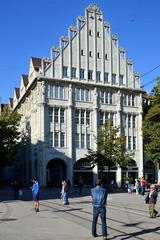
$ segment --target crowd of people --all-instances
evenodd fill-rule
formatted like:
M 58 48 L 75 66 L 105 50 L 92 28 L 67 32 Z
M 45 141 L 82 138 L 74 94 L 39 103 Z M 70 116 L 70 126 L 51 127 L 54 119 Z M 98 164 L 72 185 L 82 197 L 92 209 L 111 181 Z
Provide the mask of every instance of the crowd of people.
M 93 237 L 97 237 L 97 225 L 98 217 L 100 216 L 101 221 L 102 225 L 102 231 L 103 239 L 106 240 L 107 238 L 106 212 L 107 196 L 108 195 L 106 185 L 105 187 L 101 179 L 97 179 L 96 181 L 96 185 L 95 187 L 91 189 L 91 195 L 93 208 L 92 233 Z M 158 211 L 155 208 L 156 203 L 157 201 L 158 193 L 155 185 L 151 184 L 143 177 L 142 178 L 136 179 L 130 183 L 129 181 L 125 181 L 125 187 L 127 187 L 129 195 L 130 194 L 134 194 L 132 193 L 139 194 L 145 197 L 144 202 L 149 205 L 148 206 L 149 216 L 150 218 L 154 218 L 158 215 Z M 32 179 L 32 188 L 31 186 L 33 200 L 33 204 L 34 204 L 33 208 L 35 212 L 39 212 L 39 201 L 40 189 L 39 184 L 37 179 Z M 69 197 L 70 181 L 63 180 L 61 184 L 62 184 L 61 191 L 61 196 L 64 205 L 68 205 L 69 203 Z M 21 189 L 20 186 L 19 182 L 15 179 L 11 184 L 12 187 L 14 191 L 14 197 L 16 200 L 19 199 Z M 80 196 L 82 195 L 83 183 L 83 179 L 80 175 L 78 182 L 76 190 L 76 192 Z M 148 189 L 147 193 L 145 196 L 145 192 L 147 188 Z

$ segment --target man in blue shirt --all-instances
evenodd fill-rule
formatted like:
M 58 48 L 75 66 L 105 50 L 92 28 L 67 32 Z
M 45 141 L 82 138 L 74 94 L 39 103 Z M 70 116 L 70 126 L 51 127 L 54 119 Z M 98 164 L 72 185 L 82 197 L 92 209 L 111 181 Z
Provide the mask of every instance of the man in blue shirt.
M 93 208 L 93 215 L 92 230 L 92 234 L 95 238 L 96 237 L 98 236 L 96 232 L 97 221 L 100 214 L 100 216 L 102 224 L 102 231 L 103 239 L 106 240 L 107 240 L 107 234 L 106 217 L 106 206 L 105 208 L 107 197 L 107 191 L 104 187 L 103 189 L 103 184 L 101 179 L 97 179 L 96 182 L 96 187 L 91 189 L 92 202 Z
M 37 180 L 36 179 L 32 179 L 33 186 L 32 187 L 32 193 L 34 204 L 34 208 L 36 212 L 39 212 L 39 184 Z

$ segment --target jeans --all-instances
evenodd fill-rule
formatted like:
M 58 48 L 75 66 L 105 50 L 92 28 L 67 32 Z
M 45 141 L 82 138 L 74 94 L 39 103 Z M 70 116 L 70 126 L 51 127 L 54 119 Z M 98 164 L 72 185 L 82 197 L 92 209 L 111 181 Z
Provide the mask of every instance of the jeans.
M 141 195 L 144 195 L 145 193 L 145 186 L 141 186 Z
M 103 236 L 107 236 L 107 232 L 106 219 L 106 208 L 104 207 L 93 207 L 93 215 L 92 230 L 92 235 L 96 235 L 96 227 L 99 214 L 100 215 L 102 226 L 102 234 Z

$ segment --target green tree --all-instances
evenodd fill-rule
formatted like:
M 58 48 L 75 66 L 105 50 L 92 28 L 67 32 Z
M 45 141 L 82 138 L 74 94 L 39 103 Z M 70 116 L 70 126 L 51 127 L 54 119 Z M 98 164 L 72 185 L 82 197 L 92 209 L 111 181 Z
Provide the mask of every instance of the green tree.
M 150 96 L 151 98 L 151 104 L 147 114 L 144 116 L 143 127 L 144 144 L 145 152 L 148 158 L 155 163 L 160 163 L 160 77 L 158 77 L 157 80 L 157 86 L 153 88 L 153 89 Z
M 86 156 L 93 166 L 97 164 L 101 172 L 104 168 L 104 166 L 109 166 L 107 167 L 114 166 L 125 166 L 129 164 L 132 159 L 133 153 L 128 151 L 125 146 L 125 137 L 123 133 L 120 133 L 120 131 L 119 127 L 116 127 L 112 126 L 110 121 L 106 121 L 103 128 L 99 131 L 96 143 L 97 143 L 97 149 L 98 150 L 94 151 L 90 149 L 89 148 L 88 153 Z
M 16 112 L 9 110 L 7 107 L 1 112 L 0 117 L 0 167 L 4 166 L 13 162 L 16 149 L 18 142 L 19 136 L 20 134 L 18 130 L 20 118 L 20 114 L 19 114 Z

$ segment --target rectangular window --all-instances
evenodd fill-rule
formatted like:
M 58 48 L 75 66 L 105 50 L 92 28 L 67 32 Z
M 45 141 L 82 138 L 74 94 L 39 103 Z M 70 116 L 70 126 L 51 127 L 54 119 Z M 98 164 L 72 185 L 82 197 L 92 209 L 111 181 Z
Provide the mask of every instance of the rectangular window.
M 136 148 L 136 137 L 133 137 L 133 150 L 137 149 Z
M 68 67 L 64 66 L 63 67 L 63 77 L 67 77 L 68 75 Z
M 92 73 L 93 73 L 90 69 L 88 72 L 88 79 L 91 80 L 92 80 Z
M 136 128 L 136 116 L 133 115 L 133 128 Z
M 114 114 L 112 113 L 110 113 L 110 120 L 112 127 L 114 124 Z
M 93 31 L 89 30 L 89 36 L 92 36 L 92 32 Z
M 116 74 L 112 74 L 112 83 L 115 84 L 116 84 Z
M 76 110 L 75 113 L 75 123 L 78 124 L 79 124 L 79 110 Z
M 89 125 L 90 125 L 90 112 L 88 111 L 86 111 L 86 124 Z
M 123 80 L 124 82 L 123 77 L 124 79 L 123 75 L 120 75 L 119 77 L 119 81 L 120 85 L 123 85 L 124 84 Z
M 84 95 L 84 91 L 85 93 L 84 89 L 81 89 L 81 101 L 84 101 L 85 100 Z
M 97 35 L 97 37 L 100 37 L 100 32 L 98 30 Z
M 84 141 L 85 139 L 85 135 L 83 134 L 81 134 L 81 148 L 84 148 L 85 146 L 85 141 Z
M 104 112 L 100 112 L 100 125 L 102 126 L 104 122 L 103 123 L 104 116 Z
M 110 91 L 110 95 L 109 93 L 110 97 L 110 104 L 113 104 L 113 95 Z
M 106 71 L 104 74 L 104 82 L 107 83 L 108 83 L 109 79 L 109 75 Z
M 98 71 L 96 73 L 96 80 L 98 81 L 102 80 L 99 78 L 101 77 L 101 73 L 102 72 Z
M 89 102 L 89 90 L 87 89 L 86 88 L 85 93 L 86 101 Z
M 128 95 L 128 106 L 131 106 L 131 100 L 132 96 Z
M 105 60 L 108 60 L 108 56 L 109 55 L 105 54 Z
M 79 135 L 80 134 L 76 133 L 75 138 L 75 142 L 76 148 L 79 148 Z
M 123 94 L 123 106 L 126 106 L 127 102 L 127 99 L 125 94 Z
M 128 128 L 132 127 L 131 126 L 131 115 L 128 115 Z
M 104 95 L 105 95 L 103 91 L 101 91 L 100 94 L 100 103 L 104 103 Z
M 65 110 L 64 109 L 60 109 L 60 123 L 64 123 L 64 114 Z
M 128 139 L 128 149 L 131 150 L 131 136 L 129 136 Z
M 132 106 L 135 106 L 135 97 L 136 96 L 132 95 Z
M 109 113 L 107 112 L 105 112 L 105 122 L 108 121 L 109 117 Z
M 80 69 L 80 79 L 84 79 L 84 69 Z
M 90 134 L 87 134 L 86 137 L 87 138 L 86 141 L 86 148 L 89 149 L 90 149 Z
M 105 103 L 108 104 L 109 102 L 109 93 L 107 92 L 105 92 Z
M 76 101 L 80 101 L 80 90 L 81 89 L 77 88 L 75 90 L 75 99 Z
M 58 99 L 58 93 L 59 87 L 56 83 L 54 86 L 54 97 Z
M 60 99 L 64 99 L 64 90 L 63 86 L 60 86 Z
M 56 132 L 54 134 L 54 147 L 58 147 L 59 145 L 59 134 L 60 133 Z
M 72 68 L 71 71 L 71 76 L 72 78 L 76 78 L 76 68 Z
M 89 51 L 89 57 L 92 57 L 92 51 Z
M 58 123 L 59 115 L 59 110 L 60 109 L 56 108 L 54 110 L 54 122 L 57 123 Z
M 66 133 L 62 132 L 60 134 L 60 147 L 64 147 L 65 145 L 65 140 L 64 142 L 65 138 L 65 134 Z
M 97 52 L 97 58 L 100 59 L 100 54 L 101 53 Z
M 47 87 L 49 87 L 49 98 L 53 98 L 53 85 L 51 84 Z
M 81 111 L 81 124 L 84 124 L 84 113 L 85 113 L 82 109 Z
M 53 109 L 54 108 L 50 107 L 49 106 L 48 113 L 49 122 L 53 122 Z
M 49 147 L 53 147 L 53 132 L 49 132 Z

